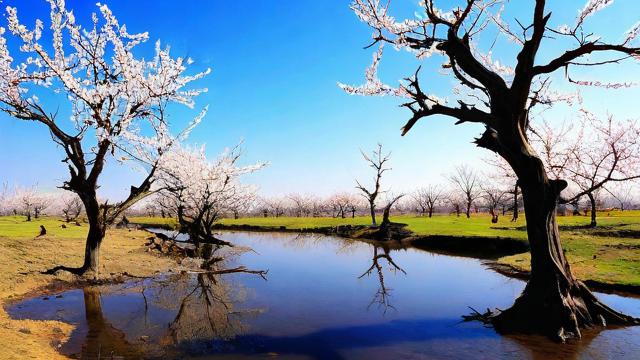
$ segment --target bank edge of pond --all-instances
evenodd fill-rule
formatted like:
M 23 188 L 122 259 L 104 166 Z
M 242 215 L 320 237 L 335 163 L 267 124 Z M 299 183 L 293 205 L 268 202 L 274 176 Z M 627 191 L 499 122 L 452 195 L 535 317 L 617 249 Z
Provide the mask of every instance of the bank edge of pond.
M 396 244 L 400 243 L 419 249 L 447 255 L 467 257 L 485 260 L 484 264 L 490 269 L 508 277 L 528 280 L 530 273 L 507 264 L 497 261 L 500 257 L 529 252 L 529 245 L 527 240 L 504 237 L 462 236 L 438 235 L 419 235 L 413 234 L 401 239 L 393 239 L 388 241 Z M 362 231 L 371 227 L 349 225 L 307 228 L 288 228 L 284 226 L 233 225 L 216 224 L 213 229 L 233 231 L 262 232 L 307 233 L 313 233 L 354 239 L 367 240 L 361 237 Z M 640 286 L 635 285 L 607 283 L 594 280 L 584 280 L 583 282 L 591 289 L 600 292 L 636 297 L 640 296 Z
M 418 235 L 405 229 L 404 234 L 392 238 L 386 242 L 400 243 L 424 250 L 443 253 L 449 255 L 488 259 L 496 259 L 503 256 L 518 254 L 529 251 L 529 246 L 526 240 L 504 237 L 462 236 L 438 235 Z M 372 231 L 370 226 L 350 225 L 327 227 L 301 228 L 288 228 L 284 226 L 233 225 L 216 224 L 213 229 L 220 230 L 237 231 L 270 232 L 301 233 L 314 233 L 332 236 L 337 236 L 352 239 L 372 239 L 368 236 Z
M 593 280 L 583 280 L 582 282 L 590 288 L 591 290 L 603 293 L 612 294 L 629 297 L 640 298 L 640 286 L 627 284 L 617 284 L 609 283 Z M 524 280 L 528 280 L 530 276 L 530 272 L 495 260 L 488 260 L 483 262 L 485 266 L 494 271 L 508 277 Z
M 148 236 L 146 232 L 136 232 L 123 229 L 112 229 L 108 234 L 102 250 L 103 259 L 100 273 L 96 280 L 85 278 L 78 278 L 68 273 L 62 272 L 55 275 L 45 275 L 40 272 L 60 263 L 77 263 L 82 261 L 83 252 L 77 250 L 84 248 L 84 238 L 67 238 L 48 235 L 37 239 L 0 237 L 0 252 L 7 261 L 0 266 L 2 272 L 0 290 L 0 344 L 2 359 L 44 358 L 49 359 L 68 358 L 57 351 L 57 345 L 67 340 L 74 327 L 74 325 L 58 321 L 11 318 L 4 307 L 22 299 L 37 297 L 50 297 L 65 291 L 91 285 L 106 285 L 153 277 L 166 272 L 176 271 L 176 262 L 167 256 L 146 250 L 144 244 Z

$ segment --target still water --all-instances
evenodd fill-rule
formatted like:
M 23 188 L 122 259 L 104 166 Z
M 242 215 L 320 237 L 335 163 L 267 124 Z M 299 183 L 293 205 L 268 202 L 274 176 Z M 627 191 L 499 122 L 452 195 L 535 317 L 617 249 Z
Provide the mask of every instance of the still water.
M 15 318 L 59 320 L 77 325 L 68 342 L 60 345 L 61 353 L 80 358 L 170 358 L 231 359 L 276 357 L 287 359 L 640 359 L 640 328 L 624 328 L 601 331 L 585 331 L 582 341 L 561 345 L 536 336 L 503 336 L 477 322 L 461 323 L 461 315 L 470 313 L 469 306 L 479 310 L 508 307 L 525 285 L 522 281 L 508 278 L 486 269 L 479 260 L 435 254 L 415 249 L 386 250 L 366 243 L 325 236 L 264 233 L 226 232 L 220 238 L 254 249 L 225 265 L 229 267 L 242 265 L 255 270 L 268 270 L 267 280 L 253 274 L 169 274 L 157 278 L 123 284 L 71 290 L 57 295 L 27 299 L 6 309 Z M 640 300 L 613 295 L 597 294 L 608 304 L 631 315 L 640 316 Z

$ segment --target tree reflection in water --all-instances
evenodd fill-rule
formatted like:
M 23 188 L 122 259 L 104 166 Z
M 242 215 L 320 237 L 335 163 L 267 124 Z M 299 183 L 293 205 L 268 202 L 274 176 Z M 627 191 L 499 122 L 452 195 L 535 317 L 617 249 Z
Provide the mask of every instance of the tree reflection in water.
M 258 309 L 238 310 L 239 304 L 245 300 L 245 294 L 242 288 L 231 283 L 226 277 L 232 273 L 248 273 L 264 277 L 266 272 L 249 270 L 241 266 L 230 268 L 224 267 L 227 263 L 224 256 L 216 256 L 213 250 L 199 268 L 182 272 L 174 275 L 140 281 L 121 288 L 126 294 L 139 293 L 143 301 L 134 303 L 144 315 L 140 317 L 145 326 L 140 327 L 136 321 L 123 324 L 114 320 L 122 329 L 115 328 L 103 311 L 100 291 L 98 287 L 84 287 L 85 316 L 88 330 L 80 355 L 83 358 L 110 358 L 115 357 L 134 358 L 163 356 L 188 350 L 198 352 L 200 348 L 210 349 L 224 341 L 232 338 L 246 330 L 242 321 L 247 317 L 260 313 Z M 172 319 L 169 323 L 148 320 L 154 311 L 172 314 Z M 133 313 L 139 313 L 136 308 Z
M 105 358 L 111 358 L 115 356 L 123 356 L 129 358 L 142 357 L 142 352 L 136 346 L 128 342 L 124 332 L 112 326 L 104 316 L 102 309 L 102 304 L 100 292 L 97 287 L 87 287 L 83 290 L 85 309 L 85 314 L 88 330 L 85 342 L 82 347 L 82 358 L 94 359 Z
M 374 244 L 373 247 L 372 265 L 358 278 L 368 277 L 375 271 L 377 275 L 379 283 L 378 289 L 374 295 L 368 307 L 369 309 L 372 305 L 377 304 L 379 308 L 383 309 L 384 314 L 389 309 L 396 309 L 390 302 L 391 293 L 392 289 L 386 286 L 384 276 L 384 268 L 382 262 L 385 260 L 391 271 L 395 273 L 399 271 L 406 275 L 406 271 L 394 262 L 391 256 L 389 247 L 385 246 L 378 246 Z

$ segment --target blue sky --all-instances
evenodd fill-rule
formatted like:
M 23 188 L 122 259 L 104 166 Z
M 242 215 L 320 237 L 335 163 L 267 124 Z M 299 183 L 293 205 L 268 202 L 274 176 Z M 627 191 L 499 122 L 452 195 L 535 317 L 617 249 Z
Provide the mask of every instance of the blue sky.
M 213 73 L 196 85 L 209 88 L 209 92 L 199 97 L 194 110 L 178 108 L 171 114 L 177 130 L 202 107 L 209 104 L 210 110 L 205 120 L 189 138 L 192 143 L 205 144 L 211 156 L 243 139 L 247 163 L 260 160 L 269 161 L 272 165 L 249 178 L 269 196 L 293 192 L 312 192 L 322 194 L 353 189 L 355 177 L 368 179 L 368 169 L 360 158 L 359 149 L 370 150 L 380 141 L 392 154 L 392 170 L 385 184 L 399 192 L 436 182 L 444 182 L 442 175 L 452 171 L 455 165 L 465 163 L 484 169 L 483 158 L 491 157 L 488 152 L 476 148 L 471 142 L 482 130 L 476 125 L 455 126 L 450 118 L 425 119 L 403 138 L 399 130 L 409 114 L 398 106 L 400 100 L 389 98 L 363 98 L 346 95 L 335 85 L 339 81 L 352 84 L 362 83 L 364 69 L 371 61 L 372 49 L 363 50 L 372 33 L 348 8 L 349 0 L 310 1 L 253 0 L 249 1 L 198 1 L 106 0 L 107 4 L 131 32 L 149 31 L 151 41 L 139 54 L 148 57 L 155 39 L 171 45 L 173 56 L 188 56 L 194 59 L 194 72 L 211 66 Z M 0 117 L 0 182 L 25 185 L 35 184 L 50 189 L 60 184 L 68 175 L 62 162 L 62 151 L 52 143 L 46 130 L 37 124 L 12 119 L 3 113 Z M 640 2 L 633 0 L 619 0 L 587 23 L 589 29 L 606 29 L 603 34 L 619 41 L 622 33 L 639 20 Z M 633 105 L 640 94 L 637 88 L 623 91 L 584 90 L 585 98 L 593 111 L 602 114 L 607 111 L 622 117 L 636 116 Z M 391 84 L 414 71 L 417 62 L 408 54 L 395 52 L 389 47 L 380 69 L 381 78 Z M 138 176 L 127 167 L 112 164 L 102 179 L 103 196 L 116 198 L 125 193 Z M 604 80 L 638 79 L 638 63 L 594 71 L 592 67 L 575 75 Z M 37 17 L 47 19 L 48 7 L 44 0 L 5 0 L 4 5 L 18 5 L 20 16 L 30 23 Z M 552 24 L 572 23 L 583 1 L 556 2 L 550 7 L 553 11 Z M 452 81 L 434 73 L 426 73 L 423 82 L 429 82 L 434 93 L 447 97 Z M 74 9 L 77 18 L 87 20 L 96 8 L 93 1 L 67 0 L 68 6 Z M 517 13 L 525 19 L 533 0 L 517 0 L 510 4 L 505 18 L 510 19 Z M 393 6 L 399 14 L 410 14 L 417 9 L 417 0 L 394 0 Z M 507 62 L 514 50 L 506 43 L 493 55 Z M 542 49 L 541 60 L 557 54 L 559 49 L 549 46 Z M 570 117 L 566 111 L 558 110 L 549 114 L 557 120 Z M 452 1 L 441 1 L 443 9 Z M 480 44 L 493 41 L 485 37 Z

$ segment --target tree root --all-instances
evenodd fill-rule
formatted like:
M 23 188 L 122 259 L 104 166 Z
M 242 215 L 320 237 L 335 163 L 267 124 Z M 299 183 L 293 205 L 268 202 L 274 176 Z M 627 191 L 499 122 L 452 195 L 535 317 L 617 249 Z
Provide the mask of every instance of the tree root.
M 88 270 L 88 268 L 83 266 L 81 267 L 71 267 L 59 265 L 47 270 L 41 272 L 41 274 L 52 275 L 54 275 L 60 271 L 65 271 L 70 273 L 74 275 L 81 276 L 85 274 Z
M 599 301 L 582 282 L 576 281 L 564 288 L 557 282 L 555 287 L 547 285 L 543 288 L 529 283 L 521 295 L 511 308 L 493 313 L 489 311 L 484 314 L 476 313 L 464 318 L 491 323 L 498 332 L 507 333 L 533 333 L 545 335 L 557 341 L 564 342 L 568 339 L 578 339 L 582 337 L 580 329 L 596 327 L 640 325 L 640 320 L 616 311 Z

